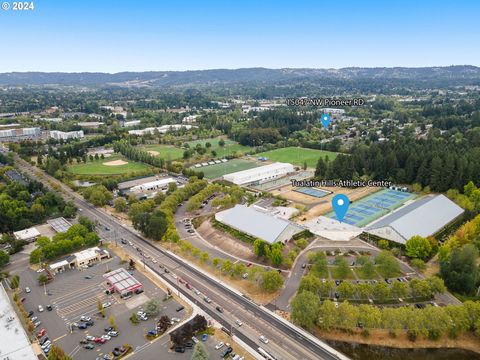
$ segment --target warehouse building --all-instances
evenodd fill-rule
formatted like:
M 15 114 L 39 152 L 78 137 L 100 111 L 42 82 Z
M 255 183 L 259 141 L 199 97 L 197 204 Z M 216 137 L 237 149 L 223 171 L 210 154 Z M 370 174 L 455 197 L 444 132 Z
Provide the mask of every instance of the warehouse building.
M 409 204 L 369 225 L 365 230 L 366 232 L 376 236 L 403 244 L 413 236 L 418 235 L 425 237 L 430 236 L 435 234 L 462 214 L 464 210 L 453 202 L 443 195 L 429 195 L 413 203 Z
M 34 227 L 33 227 L 19 231 L 13 233 L 15 239 L 20 241 L 24 241 L 33 242 L 41 235 L 39 231 Z
M 236 205 L 235 207 L 219 212 L 215 214 L 215 219 L 221 223 L 246 234 L 264 240 L 270 244 L 278 242 L 286 243 L 295 235 L 305 230 L 298 225 L 290 221 L 275 217 L 264 212 L 261 212 L 252 207 L 248 207 L 243 205 Z
M 29 140 L 36 139 L 41 136 L 41 129 L 37 127 L 32 128 L 24 128 L 12 129 L 0 130 L 0 141 L 10 141 Z
M 286 175 L 295 171 L 293 164 L 277 162 L 271 164 L 259 167 L 236 172 L 228 174 L 223 176 L 223 179 L 238 185 L 256 185 L 282 177 Z
M 110 258 L 110 254 L 107 250 L 96 247 L 92 247 L 73 254 L 63 259 L 49 265 L 49 269 L 54 272 L 59 273 L 64 271 L 68 269 L 74 269 L 85 268 L 89 265 L 97 263 L 102 260 Z

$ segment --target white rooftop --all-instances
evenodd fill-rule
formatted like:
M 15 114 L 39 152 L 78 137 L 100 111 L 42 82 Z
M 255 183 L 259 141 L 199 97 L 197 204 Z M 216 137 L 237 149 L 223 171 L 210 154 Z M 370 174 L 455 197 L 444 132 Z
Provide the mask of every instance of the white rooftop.
M 94 258 L 98 255 L 96 254 L 101 250 L 97 247 L 91 247 L 93 248 L 86 249 L 84 250 L 73 254 L 76 258 L 78 262 L 80 262 Z
M 308 228 L 311 233 L 321 236 L 330 240 L 337 241 L 347 241 L 354 238 L 362 233 L 362 229 L 344 222 L 340 223 L 338 220 L 329 218 L 324 216 L 319 216 L 319 217 L 306 221 L 303 225 Z
M 14 309 L 2 284 L 0 284 L 0 326 L 1 330 L 0 351 L 1 359 L 20 360 L 38 360 L 38 359 L 33 350 L 27 335 Z
M 13 233 L 15 238 L 18 240 L 28 240 L 41 235 L 40 232 L 34 227 L 32 227 L 30 228 L 18 231 Z

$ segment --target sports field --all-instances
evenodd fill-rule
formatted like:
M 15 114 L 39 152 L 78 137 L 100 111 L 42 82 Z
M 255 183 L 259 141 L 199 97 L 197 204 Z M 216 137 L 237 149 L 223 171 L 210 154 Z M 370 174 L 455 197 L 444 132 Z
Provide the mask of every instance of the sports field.
M 183 155 L 184 149 L 169 145 L 153 144 L 151 145 L 147 145 L 140 147 L 144 150 L 155 156 L 163 157 L 165 160 L 173 160 L 182 159 Z
M 308 167 L 315 168 L 319 158 L 322 157 L 328 156 L 330 161 L 334 160 L 338 154 L 338 153 L 320 150 L 306 148 L 294 147 L 287 147 L 264 152 L 254 155 L 257 157 L 265 157 L 272 161 L 285 162 L 301 166 L 306 162 Z
M 364 226 L 385 215 L 403 205 L 407 201 L 415 198 L 416 196 L 411 193 L 396 191 L 397 190 L 384 189 L 354 202 L 350 205 L 343 221 L 348 224 L 360 227 Z M 331 218 L 336 219 L 336 215 L 332 212 L 326 215 Z
M 234 159 L 224 163 L 217 164 L 213 165 L 210 165 L 198 168 L 194 168 L 195 170 L 203 172 L 206 178 L 211 179 L 219 178 L 224 175 L 235 172 L 249 169 L 254 168 L 260 166 L 260 165 L 252 161 L 241 159 Z
M 223 139 L 225 143 L 224 148 L 220 147 L 219 142 L 222 139 L 219 137 L 215 138 L 205 139 L 186 142 L 189 144 L 190 148 L 194 148 L 197 144 L 201 144 L 203 147 L 208 141 L 211 145 L 210 150 L 214 150 L 217 154 L 216 158 L 222 158 L 235 153 L 236 152 L 243 154 L 248 153 L 252 147 L 242 145 L 232 140 L 228 139 Z
M 88 163 L 75 164 L 68 167 L 68 171 L 77 175 L 119 175 L 149 169 L 148 165 L 136 162 L 133 162 L 120 155 L 114 155 L 107 158 L 86 162 Z

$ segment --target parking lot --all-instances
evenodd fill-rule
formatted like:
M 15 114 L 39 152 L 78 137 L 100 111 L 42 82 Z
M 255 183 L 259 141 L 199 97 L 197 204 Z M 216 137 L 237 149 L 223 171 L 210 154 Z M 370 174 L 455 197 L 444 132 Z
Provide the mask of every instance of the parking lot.
M 102 275 L 108 271 L 129 265 L 121 262 L 119 258 L 114 256 L 113 258 L 99 263 L 89 268 L 78 270 L 68 270 L 62 273 L 55 275 L 55 279 L 44 287 L 38 284 L 38 278 L 40 274 L 32 270 L 27 269 L 19 273 L 22 288 L 29 287 L 29 294 L 23 290 L 21 296 L 25 297 L 24 304 L 26 310 L 35 312 L 31 315 L 37 317 L 36 321 L 41 322 L 35 330 L 36 334 L 44 328 L 50 341 L 59 346 L 68 354 L 75 359 L 94 359 L 111 352 L 114 348 L 127 344 L 131 345 L 134 350 L 139 350 L 150 345 L 150 341 L 145 338 L 145 333 L 154 328 L 159 316 L 166 315 L 170 318 L 175 317 L 182 319 L 185 315 L 185 310 L 179 312 L 175 311 L 179 305 L 174 299 L 163 301 L 166 294 L 156 286 L 139 271 L 132 271 L 132 275 L 142 283 L 144 292 L 140 294 L 134 294 L 130 299 L 124 300 L 117 294 L 109 295 L 105 294 L 106 286 Z M 144 310 L 143 307 L 149 299 L 156 299 L 160 304 L 160 314 L 136 325 L 132 324 L 129 319 L 131 315 Z M 100 337 L 106 333 L 104 329 L 110 327 L 109 318 L 112 314 L 115 319 L 119 334 L 103 343 L 88 342 L 94 345 L 92 349 L 85 348 L 86 344 L 79 343 L 88 336 Z M 80 329 L 72 324 L 80 324 L 80 316 L 90 317 L 93 324 L 85 329 Z M 110 303 L 105 309 L 105 315 L 103 319 L 98 312 L 98 300 L 103 304 Z M 168 339 L 164 338 L 158 342 L 167 341 L 165 350 L 168 351 Z M 47 305 L 51 305 L 51 311 L 47 311 Z M 43 311 L 39 311 L 38 305 L 43 307 Z

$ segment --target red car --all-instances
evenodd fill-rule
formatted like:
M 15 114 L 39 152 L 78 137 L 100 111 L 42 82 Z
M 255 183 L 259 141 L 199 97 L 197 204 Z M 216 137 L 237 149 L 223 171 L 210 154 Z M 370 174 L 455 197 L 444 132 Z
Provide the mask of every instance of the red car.
M 24 298 L 23 296 L 20 301 L 23 302 L 26 300 L 25 296 Z
M 106 340 L 102 338 L 98 338 L 98 337 L 94 339 L 94 342 L 97 343 L 103 344 L 107 341 Z
M 37 338 L 39 338 L 43 337 L 46 333 L 46 329 L 44 328 L 43 327 L 37 335 Z
M 250 261 L 247 265 L 247 267 L 253 266 L 252 265 L 252 263 Z
M 193 289 L 193 286 L 188 283 L 187 282 L 185 286 L 189 289 L 191 289 L 189 290 Z
M 179 283 L 184 284 L 185 282 L 186 281 L 181 278 L 178 279 Z

